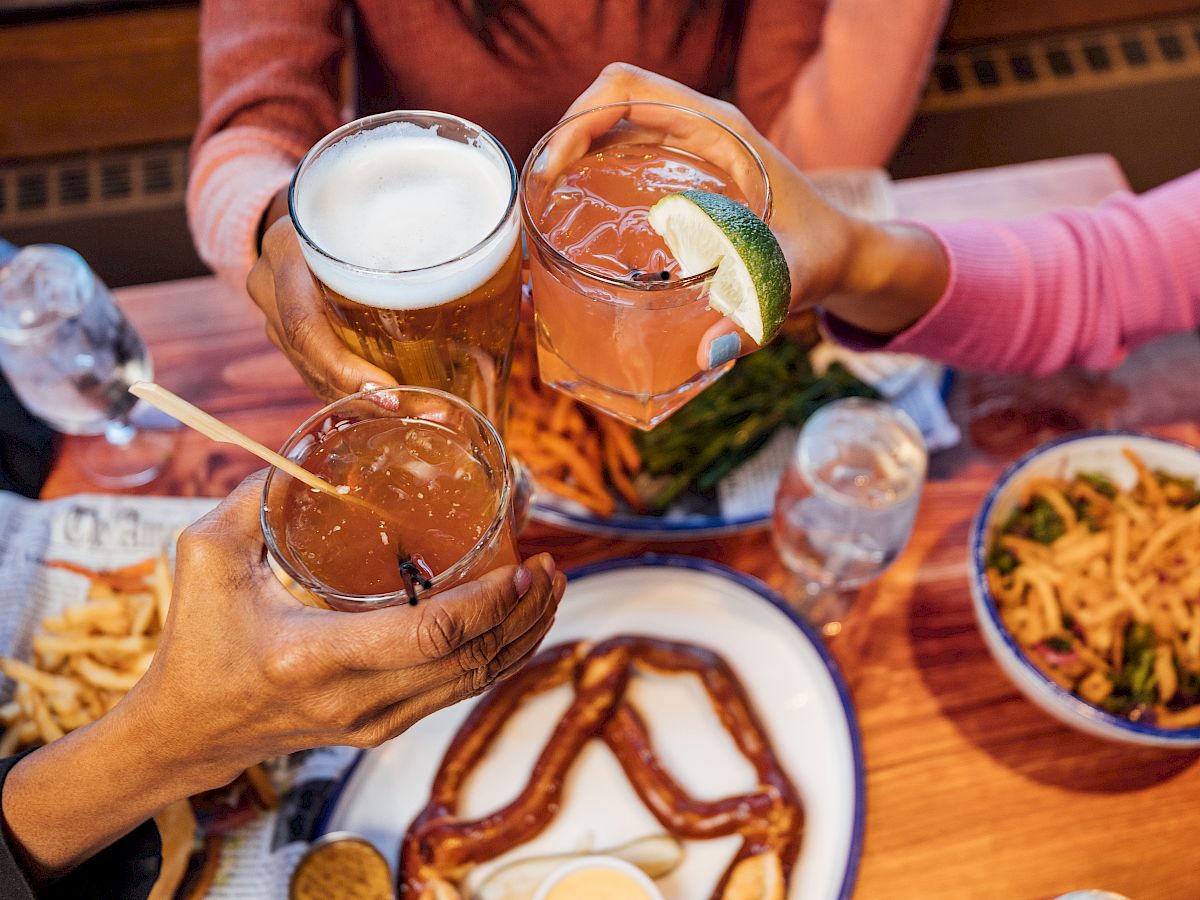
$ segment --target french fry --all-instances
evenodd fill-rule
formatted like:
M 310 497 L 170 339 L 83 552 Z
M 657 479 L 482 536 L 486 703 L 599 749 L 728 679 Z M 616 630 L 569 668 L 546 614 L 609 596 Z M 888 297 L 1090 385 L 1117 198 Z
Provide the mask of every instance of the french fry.
M 1149 503 L 1154 506 L 1159 506 L 1165 504 L 1165 498 L 1156 478 L 1137 454 L 1126 447 L 1121 453 L 1134 467 L 1137 473 L 1139 487 L 1143 490 Z
M 114 664 L 121 659 L 133 655 L 138 655 L 153 647 L 157 643 L 150 638 L 137 634 L 121 636 L 77 634 L 62 635 L 37 635 L 32 642 L 36 652 L 55 654 L 63 657 L 82 653 L 91 654 L 101 659 L 108 657 L 112 659 Z
M 557 494 L 569 500 L 573 500 L 598 515 L 605 516 L 611 515 L 613 508 L 611 498 L 607 498 L 607 502 L 560 480 L 547 478 L 539 481 L 539 487 Z
M 106 634 L 119 635 L 128 633 L 130 623 L 123 603 L 115 597 L 105 599 L 67 608 L 62 615 L 70 629 L 87 631 L 94 629 Z
M 1148 563 L 1169 544 L 1190 528 L 1200 525 L 1200 505 L 1185 513 L 1175 516 L 1159 527 L 1146 542 L 1138 555 L 1136 563 L 1137 568 L 1144 571 Z
M 20 705 L 14 700 L 0 706 L 0 723 L 2 723 L 7 727 L 17 720 L 20 716 L 22 711 Z
M 560 394 L 556 397 L 550 420 L 550 430 L 560 434 L 566 430 L 568 419 L 568 415 L 573 405 L 573 401 L 565 394 Z
M 5 758 L 14 755 L 22 744 L 21 734 L 19 729 L 8 724 L 2 736 L 0 736 L 0 758 Z
M 136 635 L 146 635 L 155 619 L 158 609 L 157 592 L 139 598 L 131 615 L 131 632 Z
M 32 704 L 32 718 L 44 743 L 49 743 L 63 736 L 64 732 L 56 722 L 40 692 L 36 688 L 31 692 Z
M 599 500 L 607 494 L 601 474 L 574 445 L 557 435 L 545 434 L 542 438 L 544 444 L 562 460 L 576 481 L 579 488 L 592 494 Z
M 606 438 L 616 446 L 621 462 L 627 472 L 634 475 L 641 470 L 642 462 L 641 455 L 634 444 L 628 427 L 606 415 L 600 414 L 596 419 L 604 433 Z
M 81 656 L 73 658 L 72 666 L 80 676 L 96 687 L 113 691 L 129 691 L 140 677 L 140 673 L 125 673 L 101 664 L 87 656 Z
M 1092 558 L 1108 553 L 1114 537 L 1106 532 L 1100 532 L 1082 537 L 1066 547 L 1060 550 L 1056 542 L 1051 553 L 1052 560 L 1055 565 L 1064 568 L 1080 567 L 1088 564 Z
M 44 672 L 32 666 L 14 659 L 0 659 L 0 671 L 15 681 L 23 683 L 36 690 L 48 693 L 60 693 L 77 691 L 77 685 L 72 679 L 65 677 Z
M 616 443 L 606 436 L 604 440 L 605 446 L 605 457 L 610 479 L 621 495 L 635 512 L 641 513 L 645 512 L 646 506 L 626 472 L 620 459 L 620 450 Z

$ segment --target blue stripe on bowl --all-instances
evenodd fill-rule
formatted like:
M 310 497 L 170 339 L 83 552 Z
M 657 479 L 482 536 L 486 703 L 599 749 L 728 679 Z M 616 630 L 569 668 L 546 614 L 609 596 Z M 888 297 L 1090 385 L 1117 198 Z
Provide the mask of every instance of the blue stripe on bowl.
M 691 569 L 727 579 L 752 592 L 784 614 L 800 631 L 816 651 L 830 675 L 842 706 L 850 739 L 854 773 L 854 805 L 851 842 L 838 900 L 851 900 L 860 862 L 865 830 L 866 800 L 865 768 L 860 731 L 852 698 L 836 662 L 815 630 L 776 593 L 762 581 L 748 574 L 709 560 L 686 556 L 666 554 L 647 554 L 638 556 L 616 558 L 589 564 L 568 570 L 566 574 L 569 581 L 613 571 L 651 566 Z M 360 751 L 343 776 L 339 784 L 329 793 L 318 817 L 313 840 L 329 832 L 329 821 L 347 785 L 365 756 L 367 751 Z
M 1200 454 L 1195 447 L 1184 442 L 1130 430 L 1091 430 L 1071 434 L 1055 439 L 1028 452 L 1008 467 L 1001 475 L 987 495 L 972 523 L 969 539 L 970 557 L 970 574 L 991 623 L 1009 651 L 1029 673 L 1033 675 L 1052 692 L 1055 702 L 1070 710 L 1072 714 L 1115 730 L 1151 737 L 1167 743 L 1193 745 L 1200 740 L 1200 727 L 1185 729 L 1168 729 L 1130 720 L 1096 707 L 1063 688 L 1045 676 L 1029 659 L 1000 617 L 998 606 L 988 587 L 986 578 L 987 542 L 986 526 L 1000 493 L 1032 460 L 1057 447 L 1100 437 L 1135 438 L 1181 447 Z

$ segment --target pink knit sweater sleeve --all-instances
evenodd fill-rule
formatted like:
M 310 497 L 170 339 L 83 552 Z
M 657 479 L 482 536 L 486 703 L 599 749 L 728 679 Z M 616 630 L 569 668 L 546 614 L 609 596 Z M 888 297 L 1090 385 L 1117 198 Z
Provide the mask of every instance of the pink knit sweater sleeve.
M 768 130 L 768 137 L 801 168 L 862 165 L 879 166 L 887 162 L 910 121 L 920 95 L 950 2 L 945 0 L 829 0 L 820 21 L 817 45 L 798 71 L 784 103 Z M 744 47 L 742 53 L 753 53 L 753 47 Z
M 241 285 L 257 255 L 257 227 L 273 196 L 288 183 L 295 165 L 313 143 L 340 123 L 337 99 L 337 64 L 345 48 L 340 29 L 341 0 L 289 0 L 285 4 L 261 0 L 204 0 L 201 12 L 201 120 L 192 148 L 187 203 L 190 228 L 200 256 L 218 274 Z
M 876 344 L 834 320 L 825 322 L 834 336 L 856 347 L 918 353 L 966 369 L 1048 374 L 1072 363 L 1096 370 L 1116 366 L 1132 348 L 1154 337 L 1200 326 L 1200 170 L 1138 197 L 1122 193 L 1095 210 L 1071 209 L 1006 224 L 979 221 L 932 227 L 950 257 L 950 283 L 934 308 L 915 324 L 885 344 Z

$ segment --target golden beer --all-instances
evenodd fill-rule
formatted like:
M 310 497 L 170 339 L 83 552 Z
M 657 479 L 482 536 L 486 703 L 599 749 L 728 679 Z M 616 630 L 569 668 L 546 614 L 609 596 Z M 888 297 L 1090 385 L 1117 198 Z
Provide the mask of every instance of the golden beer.
M 318 143 L 298 166 L 289 197 L 292 218 L 310 269 L 324 288 L 330 322 L 349 349 L 392 375 L 399 383 L 438 388 L 468 400 L 502 430 L 507 412 L 506 389 L 520 306 L 520 251 L 515 170 L 504 148 L 482 129 L 456 117 L 432 113 L 397 112 L 368 117 L 342 127 Z

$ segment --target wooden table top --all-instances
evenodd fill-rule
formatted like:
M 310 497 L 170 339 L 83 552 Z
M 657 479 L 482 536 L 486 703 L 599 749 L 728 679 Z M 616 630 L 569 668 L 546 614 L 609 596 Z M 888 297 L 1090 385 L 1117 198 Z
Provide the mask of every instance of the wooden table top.
M 867 829 L 856 894 L 859 898 L 1048 898 L 1076 888 L 1105 888 L 1138 899 L 1200 897 L 1200 753 L 1140 749 L 1104 742 L 1067 729 L 1026 701 L 992 660 L 975 625 L 966 578 L 966 542 L 970 520 L 1007 458 L 1057 431 L 1098 424 L 1146 428 L 1200 445 L 1200 339 L 1184 334 L 1138 351 L 1117 372 L 1101 377 L 1072 372 L 1041 381 L 959 375 L 950 406 L 965 435 L 963 446 L 935 457 L 910 546 L 885 576 L 860 594 L 843 633 L 829 641 L 857 704 L 867 770 Z M 261 318 L 246 297 L 207 278 L 121 289 L 118 299 L 150 345 L 159 382 L 269 446 L 280 446 L 297 424 L 319 405 L 264 336 Z M 764 529 L 711 541 L 666 544 L 600 539 L 533 524 L 521 538 L 526 552 L 551 551 L 563 566 L 647 551 L 674 552 L 716 559 L 782 588 L 787 578 Z M 260 464 L 242 452 L 186 432 L 166 473 L 139 493 L 220 497 Z M 93 490 L 62 453 L 42 494 L 47 498 Z M 1067 202 L 1093 202 L 1119 185 L 1100 178 Z M 897 191 L 902 214 L 929 199 L 915 182 Z

